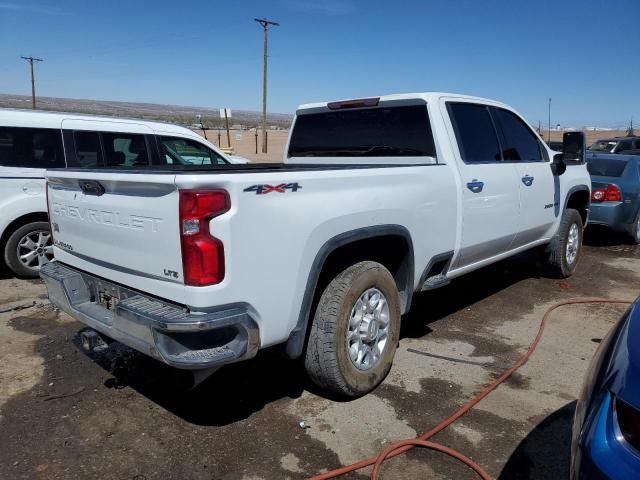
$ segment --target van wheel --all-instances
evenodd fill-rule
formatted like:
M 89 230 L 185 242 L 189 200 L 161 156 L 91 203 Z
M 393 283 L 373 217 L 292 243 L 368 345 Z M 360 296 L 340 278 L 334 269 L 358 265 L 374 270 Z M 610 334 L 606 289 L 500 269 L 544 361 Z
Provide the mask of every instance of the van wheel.
M 317 306 L 312 324 L 305 357 L 305 367 L 312 381 L 322 388 L 343 397 L 356 398 L 369 392 L 382 382 L 390 370 L 399 338 L 401 313 L 398 290 L 391 274 L 383 265 L 372 261 L 364 261 L 351 266 L 336 276 L 323 291 Z
M 53 245 L 48 223 L 40 221 L 26 224 L 19 228 L 11 234 L 6 243 L 4 255 L 6 265 L 18 276 L 24 278 L 37 278 L 41 267 L 53 259 Z
M 583 224 L 581 215 L 576 209 L 566 209 L 564 213 L 557 233 L 549 245 L 546 251 L 547 255 L 547 262 L 553 275 L 560 278 L 566 278 L 572 275 L 577 265 L 581 252 L 583 236 Z

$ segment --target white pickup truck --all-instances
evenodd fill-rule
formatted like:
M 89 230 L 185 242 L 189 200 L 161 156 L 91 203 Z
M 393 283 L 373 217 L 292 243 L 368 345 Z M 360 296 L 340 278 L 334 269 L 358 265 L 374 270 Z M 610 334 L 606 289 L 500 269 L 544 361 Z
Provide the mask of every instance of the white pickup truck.
M 555 155 L 514 109 L 494 101 L 452 94 L 423 93 L 303 105 L 297 111 L 282 165 L 168 165 L 156 168 L 105 170 L 49 170 L 47 193 L 56 260 L 40 269 L 53 303 L 94 330 L 175 367 L 203 371 L 253 357 L 259 349 L 282 344 L 290 358 L 302 357 L 312 381 L 332 392 L 349 397 L 363 395 L 378 385 L 389 371 L 399 339 L 401 315 L 410 309 L 414 293 L 447 285 L 454 278 L 527 249 L 538 247 L 556 276 L 569 277 L 577 265 L 590 201 L 590 178 L 584 163 L 584 136 L 580 132 L 565 135 L 564 153 Z

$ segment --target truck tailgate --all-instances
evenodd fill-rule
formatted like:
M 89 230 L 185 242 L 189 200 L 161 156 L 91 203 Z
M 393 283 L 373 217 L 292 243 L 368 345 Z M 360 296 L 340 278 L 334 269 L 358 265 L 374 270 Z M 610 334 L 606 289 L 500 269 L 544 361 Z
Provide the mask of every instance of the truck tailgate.
M 179 196 L 173 174 L 158 174 L 148 173 L 144 175 L 93 172 L 62 172 L 50 171 L 47 175 L 49 208 L 54 240 L 56 258 L 81 269 L 89 264 L 95 272 L 108 272 L 106 277 L 121 283 L 131 280 L 130 276 L 182 285 L 182 263 L 179 232 Z

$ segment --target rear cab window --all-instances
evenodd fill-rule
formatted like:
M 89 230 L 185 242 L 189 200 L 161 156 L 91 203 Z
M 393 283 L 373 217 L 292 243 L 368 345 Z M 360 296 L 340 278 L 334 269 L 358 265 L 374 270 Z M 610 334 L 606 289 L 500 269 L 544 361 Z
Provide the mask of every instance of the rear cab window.
M 61 130 L 56 129 L 28 128 L 18 127 L 0 127 L 0 166 L 11 167 L 44 169 L 49 168 L 60 168 L 66 166 L 62 144 Z
M 381 106 L 358 108 L 350 108 L 306 113 L 300 111 L 294 123 L 287 154 L 290 157 L 436 157 L 434 141 L 426 104 L 412 105 L 393 105 L 394 102 L 384 102 Z

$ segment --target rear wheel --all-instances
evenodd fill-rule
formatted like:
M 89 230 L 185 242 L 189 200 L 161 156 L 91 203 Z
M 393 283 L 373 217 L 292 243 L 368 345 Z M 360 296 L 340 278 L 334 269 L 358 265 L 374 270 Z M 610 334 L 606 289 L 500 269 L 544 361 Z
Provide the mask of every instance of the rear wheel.
M 313 320 L 305 358 L 305 367 L 312 381 L 319 386 L 340 396 L 355 398 L 368 393 L 383 381 L 390 369 L 399 338 L 400 322 L 399 294 L 393 277 L 383 265 L 369 260 L 349 267 L 334 278 L 325 289 L 318 303 Z
M 28 278 L 37 278 L 41 267 L 53 259 L 53 245 L 48 223 L 39 221 L 26 224 L 14 231 L 8 239 L 5 248 L 4 256 L 6 265 L 19 277 Z
M 583 236 L 583 225 L 582 218 L 579 212 L 574 209 L 566 209 L 563 215 L 557 234 L 549 245 L 546 251 L 547 257 L 547 263 L 555 276 L 562 278 L 566 278 L 572 275 L 577 265 L 581 251 Z
M 629 232 L 630 234 L 631 240 L 636 244 L 640 244 L 640 214 L 639 214 L 635 222 L 632 226 Z

